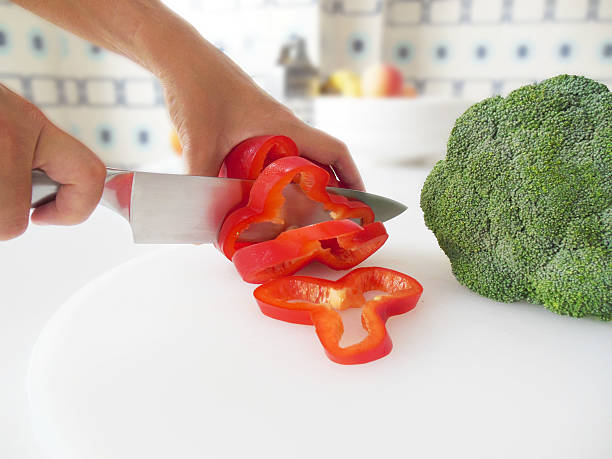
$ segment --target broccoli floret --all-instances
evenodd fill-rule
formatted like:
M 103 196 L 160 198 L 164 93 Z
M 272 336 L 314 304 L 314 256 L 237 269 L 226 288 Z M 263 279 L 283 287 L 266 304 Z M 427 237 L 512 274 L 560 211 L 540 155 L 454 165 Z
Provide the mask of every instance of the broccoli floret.
M 506 97 L 494 96 L 474 105 L 458 118 L 448 141 L 446 158 L 438 162 L 426 180 L 421 195 L 421 205 L 427 226 L 434 232 L 441 248 L 450 259 L 453 272 L 458 281 L 479 294 L 504 302 L 523 300 L 543 305 L 555 312 L 578 317 L 590 315 L 606 320 L 612 319 L 612 94 L 605 85 L 581 76 L 561 75 L 514 91 Z

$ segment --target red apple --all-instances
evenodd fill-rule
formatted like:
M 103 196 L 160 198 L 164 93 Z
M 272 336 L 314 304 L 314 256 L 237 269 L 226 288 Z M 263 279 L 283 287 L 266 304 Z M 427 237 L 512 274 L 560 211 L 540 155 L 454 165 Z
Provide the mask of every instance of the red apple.
M 362 77 L 362 87 L 363 95 L 367 97 L 390 97 L 403 95 L 403 78 L 401 72 L 394 67 L 388 64 L 378 64 L 367 68 Z

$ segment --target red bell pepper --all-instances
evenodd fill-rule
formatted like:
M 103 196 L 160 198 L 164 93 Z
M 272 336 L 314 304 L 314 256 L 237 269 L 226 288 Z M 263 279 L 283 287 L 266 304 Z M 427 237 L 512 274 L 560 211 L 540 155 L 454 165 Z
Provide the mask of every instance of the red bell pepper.
M 301 276 L 285 277 L 273 280 L 255 289 L 254 294 L 262 312 L 270 317 L 292 323 L 314 325 L 319 339 L 330 359 L 341 364 L 357 364 L 369 362 L 387 355 L 392 350 L 392 343 L 385 326 L 388 317 L 408 312 L 415 307 L 422 293 L 422 286 L 414 279 L 404 274 L 384 268 L 372 267 L 354 270 L 335 282 L 327 280 Z M 362 326 L 369 333 L 361 342 L 345 347 L 339 346 L 344 329 L 341 317 L 338 312 L 353 307 L 362 307 Z M 387 292 L 367 301 L 363 295 L 369 291 L 382 291 Z
M 225 159 L 218 176 L 223 177 L 254 180 L 258 177 L 262 170 L 272 162 L 282 157 L 291 156 L 299 156 L 298 147 L 289 137 L 276 135 L 277 136 L 268 135 L 250 138 L 242 142 L 232 149 Z M 327 186 L 338 187 L 344 187 L 343 182 L 337 178 L 333 169 L 329 166 L 310 159 L 311 162 L 326 170 L 330 175 Z
M 374 214 L 370 207 L 360 201 L 350 201 L 346 197 L 328 194 L 326 188 L 330 176 L 326 171 L 301 157 L 283 157 L 273 162 L 266 167 L 253 184 L 247 205 L 235 210 L 227 216 L 219 233 L 217 247 L 231 260 L 237 250 L 262 241 L 272 239 L 291 226 L 290 218 L 293 214 L 284 210 L 285 198 L 282 193 L 286 186 L 293 182 L 297 183 L 307 198 L 321 204 L 333 219 L 359 219 L 362 226 L 372 223 L 374 219 Z M 246 229 L 260 223 L 258 230 L 266 229 L 266 235 L 259 237 L 241 237 Z
M 261 284 L 272 279 L 292 274 L 313 261 L 318 261 L 333 269 L 339 270 L 352 268 L 359 264 L 380 248 L 389 237 L 382 223 L 376 222 L 362 227 L 349 219 L 324 222 L 283 232 L 274 239 L 249 246 L 237 251 L 231 259 L 238 272 L 246 282 Z
M 308 159 L 309 161 L 318 166 L 324 169 L 329 175 L 329 179 L 327 185 L 329 187 L 335 187 L 348 188 L 341 179 L 337 178 L 336 174 L 332 167 L 309 158 Z
M 282 157 L 299 155 L 297 147 L 293 140 L 285 136 L 279 136 L 268 135 L 250 138 L 235 146 L 225 158 L 219 177 L 223 177 L 254 180 L 259 176 L 262 170 L 272 162 Z

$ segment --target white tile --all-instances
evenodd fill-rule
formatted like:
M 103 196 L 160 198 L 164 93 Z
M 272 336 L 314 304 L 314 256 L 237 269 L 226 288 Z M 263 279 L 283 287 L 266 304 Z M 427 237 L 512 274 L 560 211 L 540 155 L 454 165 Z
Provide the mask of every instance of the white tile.
M 459 22 L 461 13 L 461 4 L 460 0 L 439 0 L 431 3 L 431 22 L 434 24 L 455 24 Z
M 546 5 L 546 0 L 515 0 L 512 12 L 513 21 L 530 21 L 541 20 L 544 16 Z
M 153 80 L 149 79 L 143 79 L 141 80 L 128 80 L 125 84 L 125 93 L 126 103 L 129 105 L 154 105 L 156 98 L 156 94 Z
M 387 23 L 396 25 L 405 24 L 416 24 L 420 21 L 422 7 L 420 1 L 416 1 L 394 2 L 389 2 L 386 14 L 386 19 Z
M 555 10 L 555 19 L 583 19 L 587 17 L 588 6 L 589 0 L 557 0 Z
M 502 15 L 502 8 L 503 4 L 502 0 L 472 0 L 471 15 L 471 19 L 474 24 L 483 23 L 498 22 Z
M 79 101 L 79 96 L 77 82 L 72 79 L 66 79 L 63 81 L 64 87 L 64 92 L 67 104 L 72 105 L 76 105 Z
M 601 19 L 608 20 L 612 20 L 612 0 L 600 0 L 599 5 L 598 18 Z
M 116 102 L 116 91 L 113 82 L 109 80 L 97 80 L 93 79 L 86 82 L 86 89 L 87 99 L 90 105 L 110 105 Z
M 55 79 L 40 77 L 36 77 L 32 79 L 31 84 L 32 99 L 35 104 L 42 105 L 57 104 L 59 100 L 58 87 Z

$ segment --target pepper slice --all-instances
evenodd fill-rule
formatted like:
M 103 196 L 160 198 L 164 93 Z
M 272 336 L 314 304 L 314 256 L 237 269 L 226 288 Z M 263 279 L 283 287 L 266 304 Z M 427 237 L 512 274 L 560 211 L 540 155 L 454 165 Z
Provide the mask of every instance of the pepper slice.
M 282 157 L 293 156 L 299 155 L 297 146 L 293 140 L 286 136 L 272 135 L 268 135 L 250 138 L 244 141 L 234 147 L 226 157 L 218 177 L 223 177 L 254 180 L 259 176 L 262 170 L 272 162 Z
M 250 138 L 242 142 L 232 149 L 225 159 L 218 176 L 231 178 L 255 180 L 261 172 L 266 167 L 272 162 L 282 157 L 291 156 L 299 156 L 298 147 L 291 138 L 279 135 L 268 135 Z M 330 176 L 327 186 L 338 187 L 344 187 L 343 181 L 337 179 L 334 170 L 329 166 L 310 159 L 310 161 L 329 172 Z
M 336 270 L 353 268 L 379 249 L 389 237 L 382 223 L 376 222 L 362 227 L 349 219 L 324 222 L 283 232 L 274 239 L 249 246 L 237 251 L 231 260 L 244 281 L 252 283 L 263 283 L 276 278 L 292 274 L 313 261 L 318 261 Z
M 292 323 L 314 325 L 319 339 L 327 355 L 332 361 L 342 364 L 359 364 L 378 359 L 388 354 L 392 348 L 392 343 L 385 326 L 388 317 L 408 312 L 415 307 L 422 293 L 422 287 L 413 277 L 385 268 L 370 267 L 355 269 L 337 281 L 332 281 L 310 277 L 300 276 L 285 277 L 273 280 L 255 289 L 254 294 L 262 312 L 270 317 Z M 362 306 L 361 324 L 368 334 L 361 342 L 342 348 L 339 343 L 344 332 L 342 320 L 338 311 Z M 382 291 L 387 292 L 367 301 L 363 295 L 369 291 Z
M 360 201 L 350 201 L 346 197 L 327 193 L 326 186 L 330 175 L 323 169 L 300 157 L 291 156 L 278 159 L 267 166 L 253 184 L 247 205 L 234 211 L 227 216 L 219 233 L 217 247 L 231 260 L 238 249 L 273 238 L 295 224 L 290 219 L 295 213 L 284 211 L 285 198 L 283 192 L 286 186 L 293 182 L 297 183 L 307 198 L 321 204 L 333 219 L 359 219 L 362 226 L 372 223 L 374 219 L 374 214 L 370 207 Z M 256 223 L 262 223 L 266 225 L 265 235 L 254 238 L 239 238 L 244 231 Z M 300 223 L 295 226 L 306 226 Z

